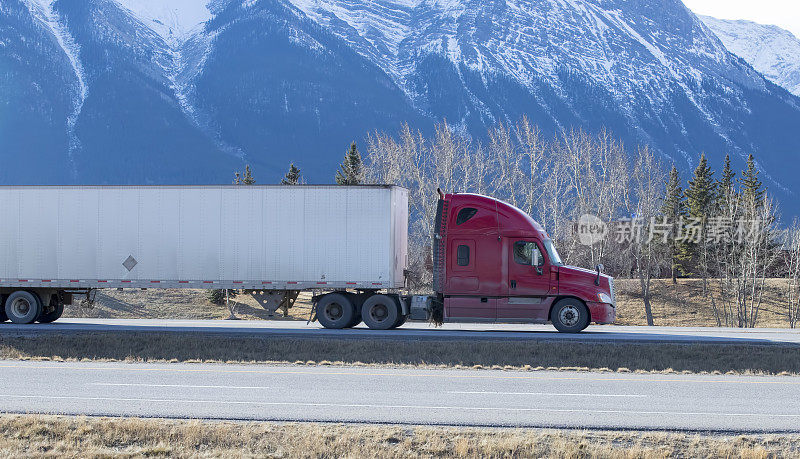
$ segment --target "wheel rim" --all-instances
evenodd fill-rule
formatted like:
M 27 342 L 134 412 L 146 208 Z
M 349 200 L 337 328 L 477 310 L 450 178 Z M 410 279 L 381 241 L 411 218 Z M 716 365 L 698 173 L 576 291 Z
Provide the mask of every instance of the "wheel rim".
M 580 311 L 574 306 L 569 305 L 562 308 L 559 313 L 559 319 L 562 324 L 568 327 L 572 327 L 578 324 L 580 317 Z
M 343 315 L 343 310 L 342 306 L 336 303 L 332 303 L 325 306 L 325 314 L 328 319 L 335 321 L 341 319 Z
M 389 314 L 388 309 L 385 305 L 380 304 L 373 306 L 370 310 L 370 315 L 372 319 L 378 322 L 384 322 L 387 318 Z
M 25 317 L 30 311 L 32 307 L 29 301 L 23 298 L 18 298 L 13 301 L 11 306 L 11 310 L 14 315 L 18 317 Z

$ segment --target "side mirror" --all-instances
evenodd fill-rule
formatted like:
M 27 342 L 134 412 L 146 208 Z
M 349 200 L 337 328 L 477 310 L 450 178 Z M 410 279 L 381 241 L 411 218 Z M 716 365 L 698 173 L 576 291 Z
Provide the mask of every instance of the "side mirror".
M 600 277 L 601 273 L 604 268 L 605 267 L 601 264 L 597 264 L 599 265 L 596 265 L 597 275 L 595 281 L 595 285 L 599 286 L 600 284 Z
M 535 269 L 537 273 L 537 274 L 542 275 L 543 273 L 543 269 L 542 271 L 541 265 L 543 262 L 542 258 L 540 257 L 541 253 L 537 250 L 533 250 L 532 255 L 532 260 L 531 264 Z

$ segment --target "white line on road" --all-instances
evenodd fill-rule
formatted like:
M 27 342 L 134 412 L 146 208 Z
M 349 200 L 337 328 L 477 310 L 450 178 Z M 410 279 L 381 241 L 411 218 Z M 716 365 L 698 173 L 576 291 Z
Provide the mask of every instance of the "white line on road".
M 160 399 L 125 398 L 103 397 L 62 396 L 0 394 L 0 398 L 4 399 L 8 398 L 54 400 L 107 401 L 149 403 L 190 403 L 203 404 L 277 406 L 318 407 L 353 408 L 386 409 L 468 410 L 475 411 L 541 412 L 575 413 L 639 415 L 680 415 L 703 416 L 742 417 L 773 417 L 800 418 L 800 414 L 772 413 L 740 413 L 704 412 L 645 411 L 573 409 L 536 408 L 504 407 L 447 406 L 409 405 L 344 404 L 327 403 L 281 402 L 268 402 L 225 400 Z
M 172 384 L 148 384 L 126 383 L 92 383 L 89 385 L 98 386 L 108 386 L 131 387 L 142 387 L 165 388 L 201 388 L 224 389 L 262 390 L 270 390 L 270 387 L 260 386 L 235 386 L 213 385 L 194 385 Z
M 625 397 L 644 398 L 648 395 L 632 394 L 603 394 L 581 393 L 556 393 L 534 392 L 509 392 L 487 391 L 448 391 L 449 394 L 467 394 L 490 395 L 523 395 L 546 396 L 568 396 L 591 397 Z

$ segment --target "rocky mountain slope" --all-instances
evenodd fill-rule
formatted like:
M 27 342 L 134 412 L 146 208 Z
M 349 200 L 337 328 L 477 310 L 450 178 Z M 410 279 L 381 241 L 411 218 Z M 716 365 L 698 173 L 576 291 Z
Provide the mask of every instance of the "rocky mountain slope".
M 702 20 L 720 39 L 729 50 L 746 61 L 771 81 L 800 97 L 800 39 L 790 32 L 774 25 L 765 25 L 743 20 L 722 20 L 702 15 Z
M 800 150 L 800 99 L 777 86 L 726 49 L 717 36 L 677 0 L 307 0 L 0 0 L 0 133 L 0 181 L 7 183 L 229 183 L 233 170 L 250 162 L 262 183 L 277 181 L 290 160 L 299 163 L 310 182 L 330 182 L 347 144 L 374 130 L 394 131 L 404 122 L 429 132 L 435 122 L 444 119 L 475 139 L 484 139 L 487 126 L 528 115 L 548 136 L 575 126 L 594 131 L 607 128 L 630 144 L 648 143 L 685 170 L 695 166 L 699 152 L 706 152 L 716 165 L 730 152 L 740 167 L 745 155 L 755 152 L 771 186 L 788 198 L 800 183 L 795 170 L 785 166 Z

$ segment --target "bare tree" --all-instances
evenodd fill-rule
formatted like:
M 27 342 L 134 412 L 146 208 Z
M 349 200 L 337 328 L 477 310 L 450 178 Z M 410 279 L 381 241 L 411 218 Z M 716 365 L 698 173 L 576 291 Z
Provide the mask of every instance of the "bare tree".
M 638 227 L 631 234 L 630 252 L 636 262 L 636 273 L 638 278 L 645 311 L 645 316 L 649 327 L 654 325 L 651 301 L 651 282 L 654 276 L 658 276 L 666 261 L 666 255 L 664 248 L 667 241 L 668 233 L 659 234 L 657 230 L 659 212 L 665 192 L 664 186 L 666 177 L 662 168 L 649 148 L 645 147 L 638 149 L 633 170 L 633 181 L 635 193 L 635 212 L 636 218 L 632 223 Z M 656 238 L 663 237 L 661 245 Z
M 784 258 L 787 270 L 787 288 L 786 293 L 787 315 L 790 328 L 796 328 L 800 322 L 800 223 L 796 218 L 786 232 L 785 241 L 785 253 Z

